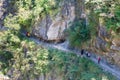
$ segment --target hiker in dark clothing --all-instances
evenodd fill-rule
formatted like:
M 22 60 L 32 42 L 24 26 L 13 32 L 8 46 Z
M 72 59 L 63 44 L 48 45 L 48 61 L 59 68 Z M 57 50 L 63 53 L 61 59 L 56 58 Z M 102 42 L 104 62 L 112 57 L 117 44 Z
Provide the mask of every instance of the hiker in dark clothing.
M 90 53 L 86 52 L 86 57 L 90 57 Z
M 98 65 L 100 63 L 101 59 L 102 58 L 98 57 Z
M 30 32 L 27 32 L 26 35 L 28 37 L 30 37 Z
M 81 55 L 85 54 L 84 53 L 84 49 L 81 50 Z

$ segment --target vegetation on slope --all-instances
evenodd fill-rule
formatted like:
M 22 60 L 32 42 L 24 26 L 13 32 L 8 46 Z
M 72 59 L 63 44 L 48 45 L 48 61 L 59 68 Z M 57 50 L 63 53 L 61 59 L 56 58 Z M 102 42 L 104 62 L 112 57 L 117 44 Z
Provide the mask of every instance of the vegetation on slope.
M 80 19 L 82 20 L 78 20 L 74 22 L 73 23 L 68 30 L 69 35 L 68 36 L 70 37 L 68 37 L 72 46 L 80 47 L 84 47 L 81 45 L 85 45 L 85 43 L 89 41 L 91 38 L 91 34 L 90 27 L 86 25 L 86 23 L 85 19 Z
M 31 29 L 35 23 L 36 21 L 37 23 L 38 19 L 42 19 L 43 18 L 47 15 L 51 15 L 52 16 L 57 15 L 55 14 L 59 11 L 59 7 L 60 1 L 58 0 L 10 0 L 9 2 L 9 6 L 7 10 L 8 14 L 8 16 L 6 17 L 4 21 L 4 25 L 7 27 L 18 29 L 18 27 L 23 30 L 26 30 L 31 31 Z
M 119 4 L 120 6 L 120 0 L 114 0 L 116 1 L 108 0 L 103 0 L 105 1 L 99 0 L 85 0 L 87 1 L 82 0 L 80 0 L 84 2 L 80 5 L 78 5 L 75 7 L 79 9 L 77 9 L 76 8 L 76 13 L 79 12 L 81 13 L 77 14 L 76 15 L 78 19 L 73 22 L 69 30 L 68 29 L 69 36 L 69 38 L 68 36 L 71 45 L 77 47 L 81 48 L 82 47 L 87 49 L 89 48 L 90 50 L 90 47 L 93 51 L 97 51 L 99 51 L 95 53 L 101 52 L 99 53 L 103 53 L 109 50 L 110 50 L 110 46 L 113 44 L 111 44 L 113 39 L 117 39 L 115 38 L 120 37 L 120 23 L 119 25 L 120 20 L 119 20 L 120 15 L 120 11 L 119 8 L 120 10 Z M 106 44 L 104 44 L 104 49 L 105 50 L 101 49 L 96 48 L 96 50 L 95 49 L 96 46 L 95 45 L 97 41 L 97 38 L 100 37 L 102 41 L 106 42 Z M 86 28 L 84 24 L 81 24 L 81 19 L 86 19 L 86 25 L 87 23 Z M 107 30 L 106 34 L 104 31 L 99 28 L 103 27 L 105 31 L 106 30 Z M 80 11 L 79 8 L 82 6 L 83 6 L 82 9 L 84 11 Z M 82 14 L 86 15 L 84 16 L 86 17 L 81 18 Z M 99 35 L 102 34 L 103 34 L 103 36 Z M 78 4 L 80 4 L 79 2 Z M 101 48 L 101 46 L 99 47 Z
M 88 80 L 93 79 L 100 80 L 106 78 L 109 80 L 116 80 L 109 74 L 105 73 L 97 66 L 92 62 L 86 58 L 82 58 L 72 53 L 67 53 L 51 49 L 48 50 L 40 46 L 36 45 L 36 44 L 20 34 L 20 30 L 23 29 L 30 30 L 36 20 L 43 17 L 47 14 L 55 15 L 53 14 L 55 13 L 51 13 L 58 10 L 58 6 L 59 0 L 54 0 L 56 1 L 50 0 L 10 0 L 11 5 L 14 10 L 11 10 L 10 6 L 10 14 L 7 16 L 4 22 L 5 26 L 9 27 L 11 30 L 0 32 L 0 69 L 3 73 L 8 75 L 14 79 L 17 80 L 19 77 L 21 80 L 34 79 L 42 75 L 46 76 L 50 76 L 53 78 L 59 77 L 59 76 L 64 80 L 70 79 L 71 80 Z M 101 6 L 101 2 L 93 0 L 91 0 L 82 5 L 86 5 L 86 11 L 90 12 L 88 19 L 89 19 L 89 25 L 85 25 L 83 20 L 77 21 L 74 22 L 71 26 L 70 30 L 67 30 L 70 34 L 69 38 L 71 43 L 75 46 L 80 47 L 90 40 L 94 36 L 96 36 L 96 33 L 98 28 L 96 27 L 100 24 L 99 19 L 101 19 L 101 22 L 105 22 L 104 24 L 106 25 L 108 30 L 112 29 L 114 32 L 119 34 L 119 5 L 116 5 L 119 0 L 117 0 L 114 2 L 104 2 L 104 0 Z M 110 16 L 106 16 L 105 19 L 103 17 L 99 16 L 102 12 L 108 14 L 114 12 L 112 13 L 116 16 L 108 17 Z M 113 8 L 109 7 L 110 4 L 112 7 L 111 3 L 113 3 Z M 100 8 L 95 7 L 100 5 Z M 12 11 L 14 11 L 16 12 L 11 12 Z
M 0 36 L 0 57 L 1 55 L 0 62 L 0 70 L 5 74 L 9 75 L 13 80 L 17 80 L 18 78 L 22 80 L 28 80 L 37 78 L 43 74 L 46 79 L 52 77 L 52 78 L 56 78 L 64 80 L 69 80 L 67 79 L 74 80 L 82 80 L 95 79 L 100 80 L 104 78 L 110 80 L 114 80 L 116 79 L 109 74 L 105 72 L 96 65 L 91 61 L 89 59 L 83 58 L 80 57 L 73 53 L 67 53 L 60 51 L 52 49 L 48 49 L 48 50 L 36 44 L 18 33 L 19 32 L 13 31 L 2 31 L 4 32 L 0 32 L 3 36 Z

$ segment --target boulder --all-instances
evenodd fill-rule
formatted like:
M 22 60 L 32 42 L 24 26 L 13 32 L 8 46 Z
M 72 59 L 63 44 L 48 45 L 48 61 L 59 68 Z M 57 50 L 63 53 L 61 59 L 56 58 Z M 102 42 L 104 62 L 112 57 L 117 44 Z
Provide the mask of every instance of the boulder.
M 44 40 L 49 41 L 56 41 L 65 40 L 65 35 L 64 31 L 71 25 L 69 23 L 73 21 L 74 21 L 75 17 L 75 8 L 73 4 L 69 2 L 70 3 L 66 3 L 62 4 L 60 12 L 55 16 L 54 15 L 54 19 L 52 16 L 48 15 L 42 19 L 37 21 L 34 26 L 32 30 L 32 34 L 37 37 Z
M 55 40 L 64 39 L 64 35 L 63 32 L 65 29 L 65 27 L 66 23 L 61 21 L 62 22 L 57 22 L 51 25 L 48 30 L 47 33 L 48 40 Z

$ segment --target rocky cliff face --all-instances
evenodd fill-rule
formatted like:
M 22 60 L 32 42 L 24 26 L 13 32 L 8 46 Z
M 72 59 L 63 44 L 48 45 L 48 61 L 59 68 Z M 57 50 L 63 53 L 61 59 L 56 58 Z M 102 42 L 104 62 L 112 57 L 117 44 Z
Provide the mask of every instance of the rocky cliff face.
M 4 24 L 3 21 L 7 13 L 8 1 L 9 0 L 0 0 L 0 28 L 2 28 Z
M 0 28 L 5 29 L 6 29 L 4 26 L 4 20 L 6 16 L 10 13 L 12 14 L 16 12 L 12 10 L 14 10 L 14 7 L 10 7 L 14 5 L 12 3 L 11 5 L 9 0 L 0 0 Z
M 109 54 L 109 58 L 112 63 L 117 64 L 120 68 L 120 37 L 113 37 L 111 41 L 110 49 Z
M 5 0 L 0 0 L 0 29 L 3 25 L 3 22 L 5 9 L 4 10 L 5 4 Z
M 72 0 L 68 1 L 64 0 L 61 5 L 60 11 L 55 17 L 54 15 L 54 19 L 52 16 L 48 15 L 47 15 L 42 19 L 35 24 L 32 33 L 33 31 L 33 35 L 35 35 L 35 36 L 44 40 L 51 41 L 56 40 L 54 41 L 64 40 L 65 38 L 64 32 L 66 28 L 67 29 L 69 26 L 69 24 L 71 21 L 72 23 L 75 18 L 75 13 L 74 0 Z
M 76 19 L 85 18 L 85 5 L 82 4 L 84 4 L 84 0 L 62 0 L 60 5 L 60 9 L 58 14 L 57 15 L 53 17 L 54 16 L 47 15 L 43 18 L 37 21 L 35 25 L 34 26 L 32 33 L 37 37 L 47 41 L 55 41 L 53 40 L 57 41 L 64 40 L 65 38 L 65 36 L 64 31 L 69 27 L 71 22 L 72 22 Z
M 101 55 L 105 57 L 109 63 L 118 65 L 120 68 L 120 37 L 115 35 L 112 34 L 114 33 L 108 33 L 104 27 L 102 26 L 99 28 L 98 35 L 96 38 L 96 39 L 93 40 L 93 43 L 90 44 L 93 45 L 89 47 L 90 50 L 90 47 L 92 52 L 93 50 L 93 52 Z

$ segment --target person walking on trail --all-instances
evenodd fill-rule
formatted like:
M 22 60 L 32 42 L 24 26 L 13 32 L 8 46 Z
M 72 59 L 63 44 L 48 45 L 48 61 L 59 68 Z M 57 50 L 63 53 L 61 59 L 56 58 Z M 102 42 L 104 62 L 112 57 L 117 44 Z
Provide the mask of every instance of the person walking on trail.
M 84 51 L 84 49 L 82 49 L 80 53 L 81 53 L 81 57 L 83 57 Z
M 82 49 L 81 52 L 81 57 L 84 53 L 84 49 Z
M 100 63 L 101 59 L 102 58 L 98 57 L 98 65 Z
M 90 53 L 86 52 L 86 57 L 90 57 Z
M 30 32 L 27 32 L 26 35 L 28 37 L 30 37 Z

